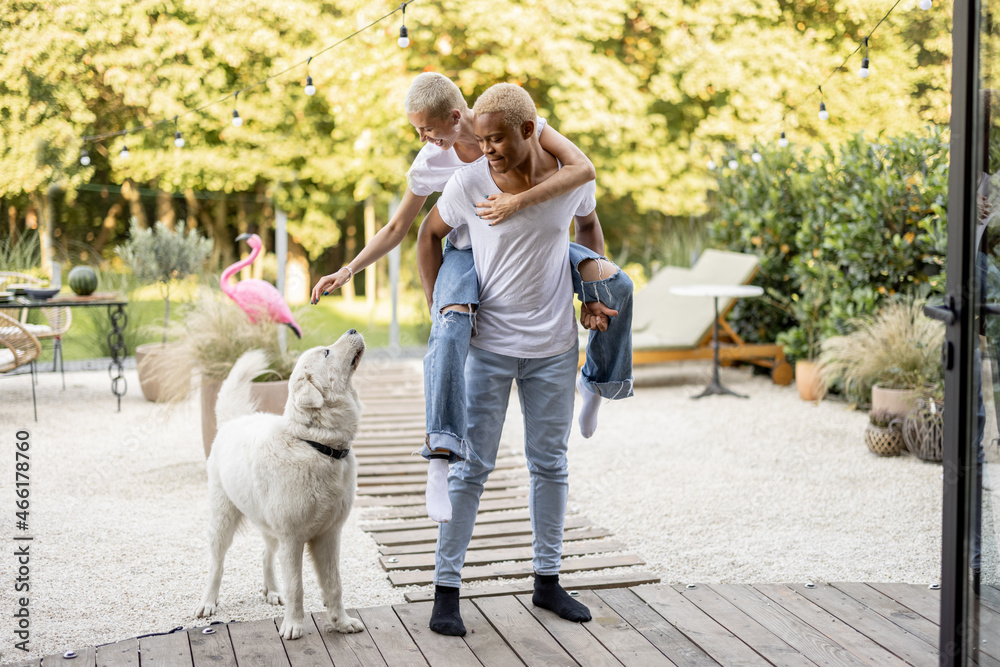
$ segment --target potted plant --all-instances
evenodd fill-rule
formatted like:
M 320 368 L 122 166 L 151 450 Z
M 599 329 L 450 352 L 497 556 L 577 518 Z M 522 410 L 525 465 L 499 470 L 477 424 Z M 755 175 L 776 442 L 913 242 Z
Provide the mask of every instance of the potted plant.
M 917 398 L 902 423 L 902 435 L 907 450 L 915 456 L 925 461 L 942 462 L 943 452 L 944 403 L 940 383 Z
M 156 222 L 153 228 L 141 229 L 133 218 L 130 227 L 130 240 L 116 249 L 117 254 L 132 271 L 136 280 L 142 283 L 156 283 L 164 302 L 163 332 L 161 343 L 141 345 L 136 348 L 136 359 L 142 393 L 149 401 L 161 400 L 162 387 L 154 378 L 165 376 L 160 371 L 162 366 L 168 366 L 174 363 L 167 344 L 170 320 L 171 292 L 177 282 L 199 271 L 212 250 L 213 243 L 193 230 L 187 233 L 181 227 L 171 231 L 163 222 Z
M 919 394 L 940 383 L 942 375 L 940 352 L 944 331 L 940 324 L 927 318 L 922 311 L 922 300 L 911 295 L 896 298 L 886 302 L 874 316 L 861 318 L 854 322 L 855 330 L 847 335 L 828 338 L 824 343 L 820 359 L 822 377 L 828 383 L 839 383 L 851 398 L 860 403 L 870 402 L 873 411 L 888 412 L 901 419 L 909 412 Z
M 801 399 L 815 401 L 820 400 L 825 392 L 825 386 L 816 360 L 820 350 L 822 329 L 828 309 L 831 290 L 831 277 L 825 265 L 814 262 L 797 264 L 792 269 L 799 279 L 800 291 L 787 297 L 770 291 L 772 298 L 798 321 L 797 327 L 779 334 L 778 342 L 785 346 L 786 354 L 795 359 L 795 374 L 796 386 Z
M 282 414 L 288 395 L 288 382 L 297 354 L 281 350 L 275 324 L 269 321 L 251 323 L 246 313 L 218 290 L 201 288 L 197 297 L 186 306 L 178 322 L 173 325 L 177 340 L 175 351 L 178 358 L 186 360 L 200 373 L 203 444 L 207 458 L 216 433 L 215 404 L 219 388 L 237 360 L 244 352 L 254 349 L 262 349 L 267 353 L 272 366 L 268 374 L 256 379 L 251 390 L 258 402 L 260 411 Z M 167 382 L 172 386 L 185 382 L 190 385 L 191 375 L 176 371 L 180 364 L 175 364 L 165 373 Z M 186 389 L 167 396 L 168 400 L 180 399 L 187 393 Z
M 895 456 L 900 454 L 904 445 L 900 419 L 892 413 L 872 410 L 869 414 L 869 423 L 865 430 L 864 439 L 869 450 L 879 456 Z

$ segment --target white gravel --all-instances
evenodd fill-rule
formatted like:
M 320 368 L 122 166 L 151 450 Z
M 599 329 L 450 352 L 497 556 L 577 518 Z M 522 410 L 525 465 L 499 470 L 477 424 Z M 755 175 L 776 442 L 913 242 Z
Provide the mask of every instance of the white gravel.
M 929 583 L 940 580 L 941 467 L 908 456 L 883 460 L 869 453 L 861 440 L 867 416 L 830 401 L 816 405 L 799 400 L 793 387 L 778 387 L 743 370 L 724 369 L 723 382 L 751 398 L 714 397 L 692 401 L 707 379 L 708 367 L 701 363 L 637 369 L 636 397 L 603 405 L 596 437 L 584 441 L 575 427 L 571 441 L 570 506 L 610 531 L 666 582 L 896 581 Z M 193 400 L 172 409 L 143 401 L 134 371 L 126 371 L 130 389 L 118 414 L 105 372 L 67 372 L 65 392 L 57 375 L 43 373 L 37 386 L 39 423 L 32 422 L 28 376 L 0 378 L 0 426 L 6 513 L 0 572 L 3 618 L 0 628 L 0 661 L 7 662 L 206 622 L 191 616 L 207 577 L 204 464 L 198 403 Z M 346 605 L 362 607 L 401 603 L 404 589 L 392 589 L 377 561 L 376 543 L 357 526 L 367 513 L 356 510 L 345 528 L 342 561 Z M 227 559 L 218 619 L 261 619 L 281 614 L 259 596 L 261 539 L 251 528 L 238 534 Z M 15 535 L 30 535 L 30 652 L 15 651 L 13 608 L 23 593 L 15 594 Z M 13 493 L 16 430 L 30 430 L 30 530 L 17 531 Z M 518 401 L 512 400 L 504 441 L 513 451 L 522 449 Z M 311 566 L 307 564 L 306 609 L 323 610 Z

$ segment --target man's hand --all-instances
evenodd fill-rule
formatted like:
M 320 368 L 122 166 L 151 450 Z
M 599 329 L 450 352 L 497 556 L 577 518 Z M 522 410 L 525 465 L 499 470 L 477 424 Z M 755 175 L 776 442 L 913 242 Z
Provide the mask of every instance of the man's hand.
M 320 279 L 312 289 L 311 300 L 312 305 L 316 305 L 321 297 L 349 282 L 352 277 L 350 270 L 344 267 L 334 273 L 324 276 Z
M 618 315 L 618 311 L 609 308 L 599 301 L 583 303 L 581 309 L 581 323 L 585 329 L 592 330 L 606 331 L 609 323 L 610 318 Z
M 480 218 L 488 221 L 490 225 L 498 224 L 508 218 L 521 209 L 521 198 L 516 194 L 501 193 L 497 194 L 489 195 L 485 201 L 477 202 L 475 206 L 477 214 Z

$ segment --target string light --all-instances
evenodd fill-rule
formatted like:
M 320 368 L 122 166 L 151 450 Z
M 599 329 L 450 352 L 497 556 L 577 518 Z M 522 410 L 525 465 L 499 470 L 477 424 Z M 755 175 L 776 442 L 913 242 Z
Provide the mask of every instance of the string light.
M 184 148 L 185 142 L 181 134 L 177 128 L 177 122 L 178 118 L 176 115 L 174 118 L 175 127 L 174 140 L 174 145 L 178 148 Z
M 706 164 L 707 169 L 711 171 L 715 170 L 717 166 L 713 159 L 709 158 Z
M 789 141 L 786 137 L 786 133 L 782 130 L 778 143 L 780 147 L 785 148 L 789 145 Z
M 759 151 L 755 148 L 751 156 L 752 161 L 755 163 L 760 163 L 762 160 L 762 155 L 758 152 Z
M 405 24 L 405 15 L 406 3 L 401 4 L 402 14 L 402 24 L 399 31 L 398 45 L 402 48 L 407 48 L 410 43 L 408 36 L 408 31 Z
M 732 157 L 731 157 L 728 162 L 728 167 L 731 169 L 737 169 L 738 165 L 738 163 L 736 159 Z
M 313 96 L 316 91 L 312 78 L 308 73 L 309 64 L 311 63 L 312 57 L 309 57 L 306 64 L 307 68 L 307 72 L 306 83 L 304 89 L 305 94 L 308 96 Z
M 931 9 L 932 5 L 932 0 L 919 0 L 918 4 L 919 8 L 925 11 Z
M 81 165 L 85 166 L 89 166 L 91 162 L 87 149 L 81 149 L 80 161 Z
M 238 99 L 239 92 L 236 92 L 234 96 L 234 108 L 232 112 L 232 123 L 234 127 L 239 127 L 243 124 L 243 120 L 240 116 L 236 106 Z
M 130 156 L 130 154 L 126 143 L 120 152 L 120 158 L 124 159 L 128 159 Z
M 869 38 L 865 37 L 863 41 L 865 48 L 865 56 L 863 57 L 861 67 L 858 72 L 860 77 L 864 79 L 868 78 L 870 72 L 869 67 L 870 61 L 868 55 L 869 50 L 868 47 L 868 42 Z
M 822 98 L 823 94 L 821 84 L 818 88 L 821 96 L 821 100 L 818 115 L 821 120 L 825 121 L 829 119 L 829 114 L 826 108 L 825 103 Z

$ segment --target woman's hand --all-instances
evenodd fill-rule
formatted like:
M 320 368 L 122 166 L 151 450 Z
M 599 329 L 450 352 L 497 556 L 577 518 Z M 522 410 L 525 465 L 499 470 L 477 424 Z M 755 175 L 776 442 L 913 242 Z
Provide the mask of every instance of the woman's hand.
M 317 304 L 321 296 L 325 295 L 334 290 L 338 289 L 351 280 L 353 274 L 349 268 L 343 267 L 336 272 L 322 277 L 313 288 L 311 296 L 311 305 Z
M 502 222 L 521 209 L 521 197 L 516 194 L 501 193 L 488 196 L 486 201 L 476 203 L 476 211 L 478 216 L 482 219 L 487 220 L 491 226 Z

